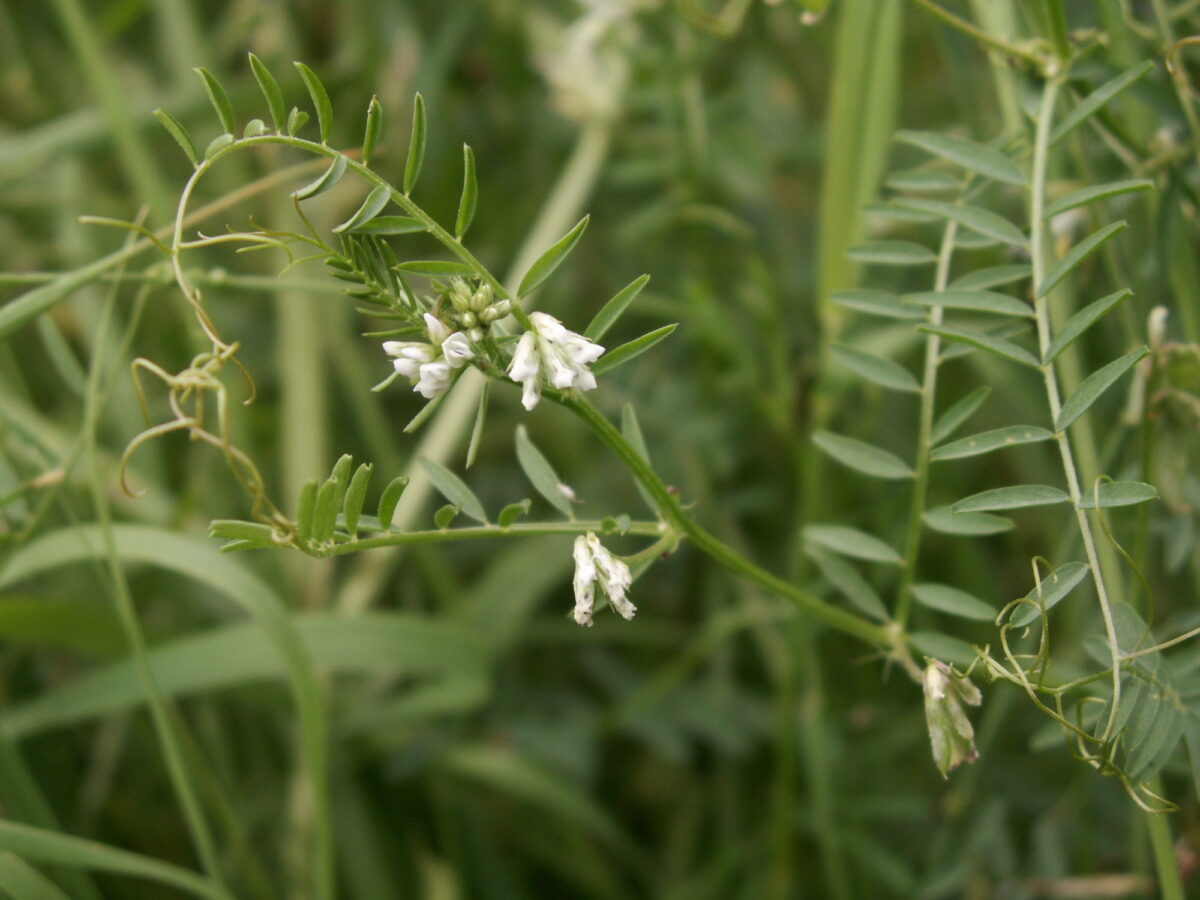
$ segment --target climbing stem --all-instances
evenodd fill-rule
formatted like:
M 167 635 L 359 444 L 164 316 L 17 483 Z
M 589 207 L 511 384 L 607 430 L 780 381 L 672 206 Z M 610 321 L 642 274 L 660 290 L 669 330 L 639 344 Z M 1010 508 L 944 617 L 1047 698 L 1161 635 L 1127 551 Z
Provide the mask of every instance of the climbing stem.
M 1052 339 L 1047 296 L 1039 296 L 1040 288 L 1050 262 L 1046 229 L 1043 217 L 1051 129 L 1060 80 L 1054 77 L 1046 82 L 1036 124 L 1030 201 L 1031 241 L 1035 314 L 1040 354 L 1044 357 Z M 1065 428 L 1058 430 L 1055 436 L 1087 561 L 1095 584 L 1111 657 L 1112 697 L 1108 721 L 1101 737 L 1105 742 L 1113 735 L 1120 698 L 1120 653 L 1108 590 L 1098 556 L 1096 541 L 1088 515 L 1080 505 L 1082 497 L 1078 472 L 1068 433 Z M 1053 361 L 1042 365 L 1042 370 L 1051 420 L 1057 422 L 1061 408 L 1061 398 Z
M 922 534 L 922 520 L 927 496 L 930 464 L 930 447 L 936 400 L 940 338 L 935 334 L 929 334 L 926 339 L 922 384 L 921 389 L 913 491 L 905 541 L 904 563 L 901 569 L 894 615 L 895 622 L 903 629 L 906 625 L 912 602 L 912 590 Z M 942 292 L 946 289 L 957 230 L 957 223 L 949 222 L 944 231 L 935 276 L 934 291 Z M 934 326 L 940 325 L 943 318 L 943 306 L 937 305 L 930 308 L 929 323 Z

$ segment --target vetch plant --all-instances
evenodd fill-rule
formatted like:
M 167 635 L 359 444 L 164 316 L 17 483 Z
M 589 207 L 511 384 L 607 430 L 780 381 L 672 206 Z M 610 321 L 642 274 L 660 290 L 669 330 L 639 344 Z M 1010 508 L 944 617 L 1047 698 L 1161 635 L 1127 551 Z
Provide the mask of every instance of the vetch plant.
M 442 153 L 419 92 L 403 142 L 384 118 L 396 98 L 362 95 L 349 149 L 318 67 L 297 63 L 289 84 L 251 53 L 244 84 L 261 96 L 260 118 L 236 118 L 245 93 L 197 68 L 218 132 L 200 141 L 184 96 L 153 113 L 192 165 L 167 229 L 91 216 L 128 232 L 127 247 L 75 278 L 138 282 L 136 314 L 117 335 L 116 288 L 102 308 L 92 366 L 80 374 L 47 312 L 69 289 L 31 293 L 0 309 L 0 336 L 36 319 L 57 376 L 81 398 L 95 522 L 34 535 L 77 457 L 46 452 L 52 430 L 17 414 L 0 438 L 59 466 L 11 489 L 10 507 L 40 497 L 0 564 L 0 588 L 74 561 L 101 560 L 130 659 L 19 702 L 0 730 L 0 783 L 25 784 L 6 742 L 145 702 L 203 876 L 57 835 L 45 819 L 0 824 L 0 850 L 146 875 L 202 897 L 271 896 L 275 873 L 260 871 L 236 817 L 260 799 L 223 798 L 243 747 L 225 748 L 211 708 L 178 716 L 175 699 L 243 680 L 286 677 L 295 714 L 298 767 L 285 780 L 288 890 L 323 900 L 376 878 L 393 848 L 366 796 L 399 800 L 406 862 L 426 888 L 448 883 L 443 853 L 537 859 L 528 877 L 498 876 L 510 894 L 544 883 L 590 896 L 734 894 L 791 897 L 797 863 L 820 862 L 830 897 L 851 897 L 858 882 L 901 896 L 969 891 L 994 875 L 997 892 L 1039 890 L 1000 867 L 1008 821 L 1049 860 L 1070 855 L 1048 837 L 1063 811 L 1123 809 L 1147 822 L 1154 870 L 1165 897 L 1183 896 L 1166 813 L 1186 804 L 1177 785 L 1200 782 L 1200 718 L 1196 614 L 1200 328 L 1193 248 L 1199 135 L 1186 53 L 1197 6 L 1105 4 L 1092 16 L 1054 1 L 971 5 L 977 21 L 930 0 L 915 27 L 945 27 L 949 59 L 984 49 L 993 67 L 962 90 L 994 85 L 1004 129 L 932 123 L 949 105 L 911 102 L 886 149 L 879 140 L 898 106 L 887 78 L 899 44 L 899 4 L 811 2 L 770 10 L 735 0 L 718 10 L 595 3 L 568 29 L 530 25 L 562 46 L 540 57 L 558 107 L 584 127 L 566 171 L 597 176 L 611 139 L 624 155 L 587 217 L 573 176 L 551 192 L 558 223 L 503 279 L 485 263 L 527 207 L 488 199 L 504 182 L 484 152 Z M 815 123 L 777 121 L 797 74 L 762 56 L 720 90 L 700 63 L 751 32 L 748 21 L 788 22 L 759 41 L 815 40 L 835 21 L 840 72 L 829 114 L 826 194 L 820 213 L 816 309 L 791 309 L 812 274 L 789 233 L 782 264 L 759 204 L 793 205 L 805 154 L 772 142 Z M 254 631 L 214 619 L 213 634 L 146 636 L 124 563 L 164 564 L 235 600 L 255 618 Z M 340 393 L 320 446 L 281 479 L 263 451 L 255 379 L 267 398 Z M 231 286 L 277 285 L 282 333 L 294 311 L 286 285 L 343 302 L 310 307 L 308 355 L 281 341 L 279 372 L 263 376 L 258 323 L 224 298 Z M 456 779 L 585 823 L 580 834 L 534 829 L 492 847 L 452 788 Z M 140 353 L 130 369 L 145 428 L 123 417 L 104 427 L 128 443 L 112 457 L 134 505 L 108 497 L 96 431 L 114 377 L 100 361 Z M 168 539 L 161 523 L 190 515 L 186 496 L 161 500 L 177 468 L 198 483 L 207 460 L 224 463 L 246 500 L 204 491 L 212 546 Z M 925 802 L 944 778 L 947 795 L 920 832 L 926 870 L 869 833 L 868 824 Z M 181 340 L 134 334 L 146 296 L 165 287 L 182 296 L 198 327 Z M 633 840 L 590 794 L 644 802 L 661 785 L 672 809 Z M 598 245 L 604 277 L 635 278 L 589 318 L 569 287 Z M 233 249 L 286 263 L 277 282 L 194 264 Z M 249 191 L 275 198 L 265 217 L 222 231 L 200 224 Z M 1014 753 L 1035 790 L 1007 808 L 986 783 Z M 613 737 L 647 748 L 663 767 L 609 763 L 600 741 Z M 394 610 L 324 594 L 330 578 L 361 592 L 394 584 Z M 1071 767 L 1071 796 L 1033 829 L 1031 811 Z M 149 246 L 164 259 L 138 274 L 113 269 Z M 669 620 L 684 601 L 705 613 L 694 634 Z M 29 874 L 0 853 L 0 893 Z M 629 508 L 611 470 L 625 474 L 650 512 Z M 492 59 L 460 76 L 487 95 Z M 890 154 L 880 200 L 856 211 Z M 710 800 L 691 757 L 720 771 Z M 549 618 L 529 620 L 540 590 L 556 597 Z M 740 793 L 766 770 L 770 801 Z M 493 205 L 506 215 L 499 238 L 481 227 Z M 85 795 L 113 764 L 98 750 Z M 564 666 L 578 666 L 587 688 L 558 682 Z M 755 197 L 756 174 L 770 178 L 780 197 Z M 387 549 L 411 548 L 412 566 L 392 567 Z M 284 452 L 305 446 L 301 427 L 280 438 Z M 613 214 L 624 190 L 646 209 Z M 476 543 L 445 559 L 422 548 Z M 278 562 L 284 591 L 258 578 Z M 271 174 L 238 188 L 255 161 Z M 366 777 L 357 760 L 372 753 L 382 763 Z M 639 316 L 643 335 L 615 340 Z M 634 874 L 614 878 L 606 853 Z M 667 867 L 645 847 L 671 847 Z M 442 497 L 430 516 L 422 486 Z

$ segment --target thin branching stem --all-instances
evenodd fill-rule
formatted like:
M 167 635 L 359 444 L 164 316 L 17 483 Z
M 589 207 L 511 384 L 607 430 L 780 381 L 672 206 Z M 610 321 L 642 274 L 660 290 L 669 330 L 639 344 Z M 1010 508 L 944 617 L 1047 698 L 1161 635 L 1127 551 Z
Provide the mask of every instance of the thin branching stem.
M 1086 511 L 1081 507 L 1082 495 L 1078 473 L 1068 432 L 1062 428 L 1056 436 L 1071 501 L 1074 508 L 1080 534 L 1096 588 L 1112 663 L 1112 700 L 1108 721 L 1101 738 L 1106 741 L 1111 737 L 1115 726 L 1120 698 L 1120 670 L 1121 656 L 1107 586 L 1098 556 L 1095 537 Z M 1034 289 L 1036 295 L 1048 268 L 1048 241 L 1043 217 L 1051 130 L 1060 80 L 1055 78 L 1046 81 L 1036 125 L 1030 200 L 1031 244 Z M 1034 303 L 1039 349 L 1043 357 L 1052 340 L 1047 296 L 1035 297 Z M 1061 408 L 1061 398 L 1054 366 L 1053 362 L 1041 366 L 1052 421 L 1057 421 Z
M 901 570 L 894 615 L 895 622 L 902 628 L 906 626 L 912 603 L 912 589 L 919 555 L 929 478 L 931 437 L 936 405 L 936 393 L 941 343 L 939 335 L 929 334 L 926 339 L 915 461 L 915 475 L 905 542 L 904 561 Z M 934 281 L 934 292 L 944 292 L 947 286 L 957 231 L 957 222 L 950 221 L 944 229 Z M 942 323 L 944 308 L 938 304 L 930 309 L 928 321 L 931 326 L 938 326 Z

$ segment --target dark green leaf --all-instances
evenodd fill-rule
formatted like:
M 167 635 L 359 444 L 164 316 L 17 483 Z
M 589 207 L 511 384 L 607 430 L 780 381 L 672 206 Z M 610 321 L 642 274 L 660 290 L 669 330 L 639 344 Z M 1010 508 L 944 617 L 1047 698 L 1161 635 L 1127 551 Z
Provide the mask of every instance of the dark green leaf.
M 642 275 L 629 284 L 610 299 L 598 312 L 586 328 L 583 333 L 586 338 L 594 342 L 598 342 L 616 322 L 649 281 L 650 275 Z
M 1004 339 L 992 335 L 945 326 L 919 326 L 917 330 L 922 333 L 935 334 L 947 340 L 966 344 L 1035 369 L 1040 367 L 1039 360 L 1028 351 Z
M 904 367 L 893 361 L 874 356 L 844 345 L 833 345 L 830 352 L 834 358 L 857 374 L 869 381 L 894 390 L 908 392 L 918 392 L 920 387 L 914 376 Z
M 305 200 L 318 195 L 333 187 L 344 176 L 347 166 L 347 158 L 339 153 L 333 160 L 332 164 L 315 180 L 305 187 L 293 192 L 292 197 L 297 200 Z
M 434 523 L 437 529 L 442 530 L 447 528 L 457 516 L 461 508 L 453 504 L 446 504 L 435 511 L 434 518 Z
M 894 454 L 859 440 L 842 436 L 826 431 L 818 431 L 813 436 L 813 442 L 836 461 L 864 474 L 886 479 L 902 479 L 912 477 L 914 473 L 910 466 Z
M 896 140 L 909 144 L 985 177 L 1015 185 L 1024 185 L 1027 179 L 1013 160 L 998 150 L 975 142 L 947 135 L 927 132 L 903 131 L 896 134 Z
M 834 552 L 842 555 L 869 561 L 898 565 L 902 562 L 900 555 L 890 546 L 874 536 L 855 528 L 836 525 L 809 525 L 804 530 L 805 539 Z
M 1020 228 L 1007 219 L 985 208 L 971 205 L 950 203 L 941 201 L 915 198 L 905 198 L 895 202 L 902 207 L 936 215 L 964 226 L 982 235 L 1010 245 L 1021 247 L 1026 245 L 1027 238 Z
M 381 528 L 386 531 L 390 529 L 393 516 L 400 499 L 409 482 L 409 477 L 401 475 L 392 479 L 383 491 L 379 501 L 377 515 Z
M 591 370 L 594 374 L 599 375 L 627 362 L 640 355 L 668 336 L 678 327 L 678 323 L 672 323 L 654 330 L 622 345 L 608 352 L 591 365 Z
M 364 136 L 362 146 L 362 160 L 364 165 L 368 165 L 376 147 L 381 134 L 382 122 L 382 109 L 377 97 L 373 96 L 369 104 L 364 131 Z
M 992 388 L 983 386 L 975 389 L 957 401 L 938 417 L 931 429 L 930 440 L 931 445 L 936 445 L 942 442 L 967 421 L 982 405 L 990 394 Z
M 414 107 L 410 143 L 403 176 L 403 190 L 406 195 L 410 194 L 418 179 L 423 163 L 427 138 L 427 126 L 425 106 L 422 94 L 416 93 L 414 100 Z
M 287 117 L 286 131 L 289 136 L 295 136 L 302 129 L 309 119 L 308 113 L 293 106 Z
M 525 428 L 522 424 L 516 431 L 516 453 L 519 464 L 532 485 L 538 493 L 560 512 L 569 518 L 574 517 L 570 498 L 561 490 L 562 482 L 550 463 L 531 440 Z
M 952 513 L 982 512 L 1057 504 L 1069 502 L 1069 496 L 1059 488 L 1043 485 L 1018 485 L 984 491 L 959 501 L 951 506 Z
M 924 523 L 934 531 L 965 536 L 985 536 L 997 534 L 1012 530 L 1016 525 L 1009 519 L 987 513 L 972 513 L 954 514 L 949 506 L 942 506 L 927 510 L 923 516 Z
M 1159 496 L 1157 489 L 1149 484 L 1131 481 L 1103 481 L 1093 490 L 1084 491 L 1078 506 L 1085 509 L 1115 507 L 1133 505 L 1155 499 Z
M 218 117 L 223 132 L 233 133 L 235 129 L 235 121 L 232 105 L 226 92 L 221 84 L 206 68 L 198 67 L 193 69 L 202 80 L 210 101 Z
M 1032 317 L 1035 311 L 1028 304 L 1006 294 L 981 290 L 952 289 L 939 292 L 921 292 L 903 295 L 902 302 L 906 304 L 923 307 L 941 306 L 953 309 L 1002 315 Z
M 1129 289 L 1123 289 L 1094 302 L 1075 313 L 1062 328 L 1049 345 L 1044 356 L 1043 362 L 1048 363 L 1055 359 L 1062 351 L 1079 337 L 1093 324 L 1122 301 L 1133 294 Z
M 914 242 L 894 240 L 879 240 L 865 243 L 851 247 L 845 252 L 848 257 L 858 262 L 875 265 L 902 266 L 924 265 L 936 262 L 938 256 L 926 247 Z
M 463 144 L 463 151 L 464 179 L 456 221 L 455 230 L 456 237 L 460 239 L 465 235 L 471 224 L 475 215 L 477 203 L 477 186 L 475 161 L 473 152 L 469 145 Z
M 217 136 L 208 144 L 204 153 L 204 158 L 206 161 L 211 159 L 221 150 L 233 143 L 234 140 L 233 135 L 225 133 Z
M 422 232 L 426 230 L 426 225 L 416 218 L 406 216 L 378 216 L 360 225 L 353 228 L 353 233 L 362 234 L 385 235 L 392 235 Z
M 312 101 L 318 122 L 321 143 L 328 144 L 332 122 L 332 107 L 326 90 L 323 84 L 316 74 L 304 63 L 297 61 L 293 63 L 304 83 Z
M 352 232 L 360 228 L 380 213 L 389 204 L 391 197 L 389 187 L 380 185 L 372 189 L 358 209 L 351 218 L 332 229 L 334 233 Z
M 1050 145 L 1053 146 L 1110 100 L 1129 87 L 1153 69 L 1155 65 L 1153 61 L 1147 60 L 1110 80 L 1083 99 L 1065 116 L 1050 135 Z
M 1078 267 L 1090 255 L 1106 242 L 1128 227 L 1127 222 L 1121 221 L 1105 227 L 1085 238 L 1069 250 L 1060 261 L 1052 267 L 1036 290 L 1036 297 L 1041 298 L 1045 296 L 1064 278 Z
M 177 142 L 193 166 L 197 166 L 200 160 L 195 146 L 185 128 L 178 120 L 162 108 L 152 111 L 155 117 Z
M 307 542 L 312 538 L 318 489 L 318 482 L 314 479 L 309 479 L 302 487 L 297 504 L 296 527 L 297 539 L 302 543 Z
M 498 515 L 497 522 L 500 527 L 505 528 L 510 526 L 521 516 L 528 514 L 531 506 L 531 501 L 527 498 L 518 502 L 509 504 L 502 508 Z
M 932 451 L 930 458 L 934 461 L 950 460 L 976 456 L 1006 447 L 1052 439 L 1054 435 L 1049 430 L 1035 426 L 1009 426 L 978 434 L 949 443 Z
M 533 290 L 546 280 L 558 267 L 579 241 L 589 221 L 589 216 L 584 216 L 570 231 L 549 248 L 536 260 L 522 279 L 517 295 L 524 296 Z
M 1057 604 L 1087 576 L 1090 570 L 1086 564 L 1079 562 L 1073 562 L 1061 566 L 1048 576 L 1041 579 L 1040 586 L 1035 586 L 1026 596 L 1027 603 L 1014 607 L 1008 620 L 1015 627 L 1022 627 L 1031 623 L 1039 617 L 1039 589 L 1041 596 L 1041 604 L 1047 611 Z
M 880 621 L 887 621 L 888 617 L 887 610 L 878 594 L 856 569 L 839 556 L 829 552 L 814 544 L 809 543 L 805 547 L 805 552 L 815 563 L 824 577 L 856 607 L 866 614 Z
M 1071 397 L 1063 404 L 1055 423 L 1056 430 L 1061 431 L 1070 426 L 1092 406 L 1106 390 L 1149 353 L 1148 348 L 1142 347 L 1128 353 L 1098 370 L 1087 377 Z
M 318 491 L 314 514 L 312 540 L 319 543 L 331 540 L 336 522 L 339 504 L 339 490 L 337 480 L 331 477 L 324 482 Z
M 254 53 L 249 53 L 249 60 L 254 76 L 267 103 L 276 132 L 282 131 L 285 122 L 286 108 L 281 90 L 275 78 L 261 61 Z
M 922 605 L 951 615 L 978 621 L 990 621 L 995 619 L 997 612 L 990 604 L 964 591 L 947 585 L 931 583 L 920 583 L 913 586 L 912 591 L 914 596 Z
M 358 524 L 364 504 L 373 469 L 372 465 L 368 463 L 362 463 L 355 471 L 345 495 L 343 506 L 343 519 L 345 528 L 351 539 L 357 538 Z
M 1026 279 L 1031 276 L 1032 272 L 1030 265 L 1020 265 L 1012 264 L 984 268 L 965 274 L 949 284 L 949 289 L 974 290 L 984 290 Z
M 968 642 L 956 637 L 934 632 L 912 632 L 909 636 L 909 643 L 920 653 L 943 662 L 965 668 L 971 665 L 976 660 L 976 653 Z
M 487 525 L 487 517 L 481 502 L 466 484 L 456 475 L 434 460 L 422 457 L 419 464 L 439 492 L 471 518 Z
M 915 321 L 925 319 L 925 314 L 919 310 L 903 306 L 896 294 L 880 290 L 860 289 L 835 292 L 829 296 L 831 301 L 840 306 L 868 314 L 891 319 Z
M 1139 179 L 1114 182 L 1087 187 L 1073 192 L 1048 205 L 1043 212 L 1043 219 L 1050 219 L 1062 213 L 1100 200 L 1129 193 L 1152 189 L 1154 183 L 1149 180 Z
M 468 264 L 456 261 L 428 260 L 404 262 L 393 268 L 407 274 L 414 274 L 429 277 L 462 276 L 470 276 L 476 273 L 474 268 Z
M 469 443 L 465 461 L 465 468 L 471 468 L 475 461 L 479 449 L 481 445 L 485 426 L 491 386 L 491 380 L 484 382 L 480 395 L 477 407 L 476 415 Z

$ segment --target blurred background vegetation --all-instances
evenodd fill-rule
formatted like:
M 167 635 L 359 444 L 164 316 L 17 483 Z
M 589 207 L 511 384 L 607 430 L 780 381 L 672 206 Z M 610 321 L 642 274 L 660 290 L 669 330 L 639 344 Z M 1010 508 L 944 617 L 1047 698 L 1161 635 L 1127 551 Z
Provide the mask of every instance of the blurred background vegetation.
M 283 553 L 221 556 L 205 533 L 211 519 L 248 516 L 246 496 L 213 449 L 175 435 L 140 448 L 130 469 L 140 500 L 117 490 L 114 462 L 144 425 L 126 367 L 139 355 L 176 370 L 206 345 L 158 258 L 146 253 L 95 276 L 0 346 L 0 496 L 4 496 L 0 591 L 0 809 L 6 819 L 92 839 L 190 868 L 196 865 L 113 600 L 126 584 L 189 739 L 184 753 L 215 831 L 221 865 L 239 898 L 305 897 L 315 820 L 299 767 L 297 724 L 276 650 L 242 608 L 276 600 L 292 611 L 325 685 L 339 889 L 348 898 L 703 897 L 1041 897 L 1084 876 L 1086 896 L 1152 895 L 1151 850 L 1144 819 L 1117 784 L 1074 762 L 1010 685 L 991 690 L 977 719 L 981 760 L 943 781 L 931 762 L 918 691 L 851 640 L 815 628 L 685 547 L 635 584 L 636 621 L 603 616 L 590 631 L 570 623 L 570 538 L 409 549 L 318 561 Z M 800 561 L 800 516 L 852 523 L 898 539 L 909 502 L 905 487 L 875 486 L 830 466 L 816 495 L 802 493 L 813 420 L 899 448 L 912 445 L 912 408 L 821 364 L 823 340 L 848 335 L 916 357 L 896 330 L 863 334 L 826 299 L 860 277 L 842 252 L 879 223 L 858 210 L 878 197 L 884 170 L 921 161 L 889 138 L 898 126 L 990 139 L 1019 125 L 1029 98 L 1024 82 L 918 7 L 895 0 L 845 0 L 808 25 L 795 5 L 602 0 L 344 0 L 338 3 L 249 0 L 0 0 L 0 299 L 7 301 L 119 249 L 122 233 L 77 223 L 85 213 L 168 224 L 189 165 L 149 112 L 163 106 L 201 135 L 217 134 L 195 66 L 207 66 L 227 84 L 240 120 L 266 114 L 245 60 L 251 50 L 275 70 L 291 103 L 307 102 L 290 61 L 303 60 L 323 77 L 338 111 L 331 144 L 356 146 L 369 98 L 378 95 L 386 124 L 375 167 L 399 181 L 415 90 L 429 107 L 430 140 L 418 199 L 444 221 L 457 209 L 463 141 L 477 157 L 481 200 L 469 245 L 495 272 L 515 271 L 589 210 L 587 236 L 539 298 L 539 307 L 580 328 L 609 297 L 643 271 L 654 277 L 613 340 L 679 321 L 673 337 L 601 385 L 597 401 L 610 412 L 633 400 L 653 459 L 709 528 L 768 567 L 825 587 Z M 438 452 L 460 472 L 466 437 L 401 432 L 421 401 L 402 387 L 370 394 L 389 369 L 371 327 L 316 265 L 280 271 L 281 256 L 216 251 L 188 259 L 221 331 L 241 342 L 259 397 L 233 409 L 235 441 L 257 461 L 282 507 L 345 452 L 372 463 L 386 482 L 420 453 Z M 1138 293 L 1094 359 L 1110 359 L 1156 304 L 1174 297 L 1176 336 L 1199 338 L 1194 222 L 1196 174 L 1182 107 L 1162 66 L 1122 104 L 1112 129 L 1147 158 L 1158 152 L 1158 196 L 1122 212 L 1134 226 L 1117 262 Z M 513 460 L 512 431 L 522 420 L 590 515 L 645 514 L 634 485 L 576 421 L 554 407 L 523 416 L 514 390 L 497 389 L 478 462 L 464 476 L 491 507 L 531 495 Z M 1016 532 L 978 542 L 931 538 L 924 571 L 1002 602 L 1026 592 L 1030 557 L 1060 542 L 1056 522 L 1027 515 Z M 1106 30 L 1110 44 L 1083 71 L 1097 82 L 1197 30 L 1196 3 L 1067 3 L 1071 28 Z M 1175 434 L 1178 489 L 1151 521 L 1158 596 L 1187 620 L 1196 595 L 1194 438 Z M 252 184 L 256 192 L 199 224 L 205 231 L 293 221 L 286 194 L 308 179 L 300 172 L 275 187 L 259 181 L 302 160 L 271 149 L 235 157 L 207 181 L 198 206 Z M 1054 455 L 1041 444 L 976 468 L 939 468 L 941 503 L 1010 479 L 1055 484 Z M 1184 875 L 1191 876 L 1200 820 L 1182 753 L 1164 773 Z M 143 881 L 52 866 L 48 871 L 76 899 L 181 896 Z M 1034 418 L 1041 402 L 984 358 L 971 373 L 996 389 L 981 427 Z M 1037 32 L 1024 4 L 983 0 L 954 8 L 1018 36 Z M 1116 396 L 1096 427 L 1116 460 L 1130 445 Z M 350 215 L 362 196 L 334 190 L 313 215 L 326 228 Z M 1101 180 L 1121 175 L 1121 160 L 1089 146 L 1081 158 Z M 99 366 L 105 403 L 87 410 L 87 377 Z M 1090 628 L 1089 603 L 1081 600 L 1064 633 Z M 963 640 L 989 641 L 988 624 L 953 628 Z M 948 621 L 925 609 L 916 624 L 939 631 Z M 428 528 L 435 500 L 410 513 Z

